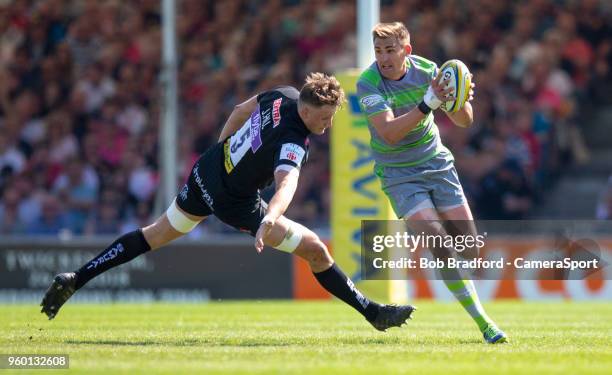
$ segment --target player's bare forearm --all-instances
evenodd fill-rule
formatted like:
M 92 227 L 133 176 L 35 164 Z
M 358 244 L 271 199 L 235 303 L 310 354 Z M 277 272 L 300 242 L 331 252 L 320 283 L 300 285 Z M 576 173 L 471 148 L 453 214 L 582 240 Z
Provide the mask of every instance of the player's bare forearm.
M 381 113 L 370 118 L 370 121 L 375 128 L 379 136 L 389 145 L 393 145 L 402 140 L 408 133 L 416 128 L 420 122 L 424 120 L 428 115 L 427 115 L 417 106 L 410 111 L 396 118 L 391 110 Z M 438 108 L 441 102 L 451 100 L 448 96 L 453 88 L 448 87 L 448 80 L 442 81 L 442 75 L 438 74 L 438 76 L 433 80 L 424 97 L 423 101 L 430 109 L 434 110 Z M 437 100 L 438 104 L 432 103 Z
M 290 172 L 282 171 L 275 172 L 276 191 L 269 203 L 266 215 L 276 220 L 279 217 L 284 214 L 292 200 L 297 187 L 298 177 L 298 172 L 296 168 Z
M 466 102 L 462 108 L 458 111 L 454 113 L 447 113 L 447 115 L 455 125 L 466 128 L 471 126 L 473 123 L 473 109 L 471 103 L 470 103 L 474 95 L 475 83 L 472 81 L 470 84 L 469 96 Z
M 257 105 L 257 97 L 255 96 L 246 101 L 235 106 L 233 110 L 225 124 L 218 139 L 219 143 L 237 131 L 244 123 L 249 117 L 255 109 Z
M 447 115 L 455 125 L 466 128 L 471 126 L 473 122 L 473 109 L 470 102 L 466 102 L 462 109 L 456 112 L 452 113 L 446 113 Z
M 378 135 L 387 143 L 391 145 L 395 144 L 405 137 L 412 130 L 427 116 L 416 107 L 409 112 L 397 117 L 390 111 L 378 114 L 370 118 L 370 121 L 375 128 Z

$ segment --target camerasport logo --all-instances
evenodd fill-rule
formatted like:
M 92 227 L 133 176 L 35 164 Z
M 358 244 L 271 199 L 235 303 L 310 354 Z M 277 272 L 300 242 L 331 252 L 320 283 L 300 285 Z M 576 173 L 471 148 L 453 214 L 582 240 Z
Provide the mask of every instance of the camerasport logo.
M 297 165 L 301 165 L 303 159 L 305 154 L 305 149 L 300 146 L 296 144 L 292 143 L 287 143 L 282 146 L 279 160 L 288 160 L 297 164 Z
M 277 127 L 280 123 L 281 118 L 280 111 L 280 107 L 282 103 L 282 98 L 279 98 L 275 100 L 274 99 L 272 112 L 273 124 L 273 128 Z

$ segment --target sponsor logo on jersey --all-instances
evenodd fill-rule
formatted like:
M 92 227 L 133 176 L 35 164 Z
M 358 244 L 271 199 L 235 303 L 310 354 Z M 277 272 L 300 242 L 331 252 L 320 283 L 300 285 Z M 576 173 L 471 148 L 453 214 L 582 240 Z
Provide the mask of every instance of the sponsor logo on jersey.
M 272 113 L 273 124 L 273 128 L 277 127 L 280 123 L 281 117 L 280 111 L 280 107 L 282 103 L 282 98 L 279 98 L 275 100 L 274 99 Z
M 261 117 L 259 112 L 259 107 L 251 116 L 251 125 L 250 129 L 251 147 L 253 154 L 260 148 L 262 144 L 261 133 Z M 269 118 L 269 113 L 268 116 Z
M 300 166 L 305 155 L 305 149 L 300 146 L 296 144 L 292 143 L 287 143 L 282 146 L 279 160 L 288 160 Z
M 384 98 L 380 95 L 376 94 L 372 94 L 361 98 L 361 104 L 365 107 L 371 107 L 384 102 Z
M 231 160 L 230 143 L 230 139 L 228 139 L 224 144 L 224 163 L 225 169 L 228 174 L 234 169 L 234 166 Z
M 201 191 L 203 200 L 211 210 L 215 211 L 214 210 L 213 206 L 214 202 L 212 198 L 203 184 L 203 180 L 199 174 L 198 168 L 199 164 L 198 164 L 194 167 L 193 172 L 195 180 Z
M 273 110 L 270 108 L 265 108 L 261 113 L 261 129 L 266 129 L 264 128 L 271 124 L 272 120 L 271 111 Z

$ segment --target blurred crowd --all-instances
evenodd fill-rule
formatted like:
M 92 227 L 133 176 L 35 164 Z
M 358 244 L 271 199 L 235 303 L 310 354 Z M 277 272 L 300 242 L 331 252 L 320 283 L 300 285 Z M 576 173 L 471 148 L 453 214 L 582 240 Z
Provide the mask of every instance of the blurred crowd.
M 465 62 L 475 76 L 476 92 L 474 101 L 475 123 L 468 131 L 452 126 L 445 116 L 440 116 L 438 121 L 444 143 L 453 150 L 462 182 L 479 219 L 518 219 L 526 217 L 567 166 L 586 164 L 591 155 L 583 140 L 583 133 L 589 131 L 589 115 L 592 110 L 612 102 L 606 92 L 612 80 L 610 69 L 612 65 L 612 3 L 598 0 L 566 1 L 537 0 L 523 1 L 464 1 L 448 0 L 438 2 L 437 8 L 427 2 L 413 1 L 397 1 L 389 10 L 389 17 L 400 15 L 412 27 L 414 51 L 442 62 L 450 58 L 458 58 Z M 413 4 L 409 9 L 420 11 L 407 11 L 407 3 Z
M 158 180 L 159 119 L 162 89 L 160 85 L 161 21 L 159 0 L 0 0 L 0 234 L 55 234 L 63 231 L 75 234 L 114 234 L 147 224 L 151 220 Z M 584 124 L 580 120 L 587 109 L 609 100 L 607 92 L 611 79 L 610 7 L 603 1 L 532 1 L 381 0 L 381 21 L 403 21 L 410 29 L 414 53 L 441 63 L 450 58 L 460 58 L 471 68 L 476 83 L 475 126 L 466 131 L 453 126 L 441 116 L 438 120 L 444 142 L 452 149 L 466 190 L 479 218 L 519 218 L 529 213 L 540 193 L 568 163 L 585 163 L 590 155 L 581 138 Z M 178 189 L 196 157 L 215 141 L 233 106 L 258 92 L 282 83 L 299 87 L 308 71 L 330 72 L 355 67 L 355 1 L 309 0 L 178 0 L 177 5 L 180 105 Z M 312 138 L 310 162 L 304 170 L 289 216 L 315 228 L 329 227 L 329 144 L 327 136 Z M 223 231 L 227 228 L 214 220 L 199 231 Z
M 608 179 L 606 186 L 602 190 L 598 198 L 598 202 L 596 208 L 596 218 L 600 220 L 612 220 L 612 174 Z

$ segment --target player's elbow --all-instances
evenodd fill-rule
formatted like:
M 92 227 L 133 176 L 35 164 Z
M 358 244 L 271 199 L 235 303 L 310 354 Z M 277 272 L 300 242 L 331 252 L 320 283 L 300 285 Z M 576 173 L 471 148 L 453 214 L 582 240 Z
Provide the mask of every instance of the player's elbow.
M 241 116 L 242 117 L 247 117 L 251 115 L 251 114 L 255 109 L 257 105 L 257 102 L 256 97 L 252 97 L 252 98 L 244 102 L 238 104 L 234 106 L 234 112 Z
M 402 138 L 394 134 L 386 133 L 385 133 L 381 135 L 381 137 L 385 143 L 391 146 L 393 146 L 397 144 Z
M 248 107 L 246 104 L 247 103 L 242 103 L 235 105 L 233 111 L 235 113 L 238 115 L 243 117 L 249 114 Z
M 389 127 L 383 127 L 379 126 L 377 127 L 376 128 L 376 133 L 378 134 L 379 138 L 387 144 L 392 146 L 396 144 L 400 140 L 392 133 L 392 129 Z

